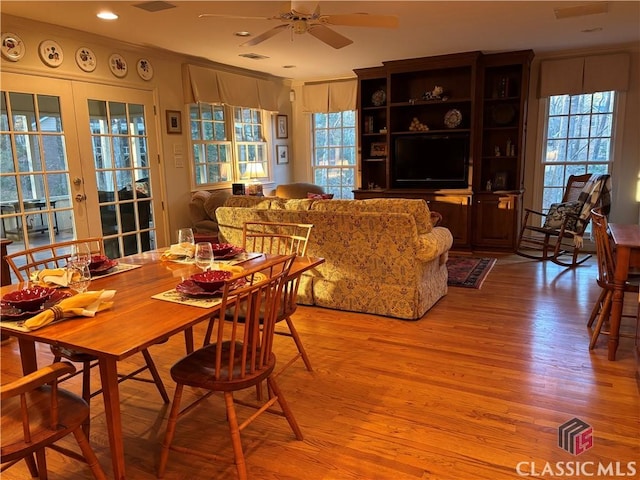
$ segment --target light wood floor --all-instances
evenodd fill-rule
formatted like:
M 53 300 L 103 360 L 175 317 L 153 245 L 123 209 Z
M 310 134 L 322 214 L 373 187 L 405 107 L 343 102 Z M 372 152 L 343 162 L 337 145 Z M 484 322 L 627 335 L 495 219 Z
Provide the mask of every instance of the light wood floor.
M 598 294 L 595 263 L 570 270 L 513 256 L 501 256 L 481 290 L 453 288 L 425 317 L 415 322 L 301 306 L 295 320 L 316 370 L 309 374 L 300 361 L 278 378 L 306 438 L 297 442 L 283 418 L 264 415 L 244 431 L 243 441 L 250 477 L 257 479 L 387 479 L 498 480 L 519 478 L 515 466 L 520 462 L 534 462 L 539 470 L 548 462 L 628 462 L 640 459 L 640 418 L 637 353 L 632 339 L 622 338 L 617 361 L 608 362 L 604 335 L 593 352 L 588 352 L 589 332 L 585 323 Z M 168 411 L 153 386 L 129 381 L 121 385 L 121 392 L 128 479 L 154 479 L 160 442 L 165 430 Z M 222 398 L 212 397 L 178 424 L 176 442 L 183 445 L 194 444 L 227 457 L 229 462 L 212 463 L 172 451 L 165 479 L 235 479 Z M 594 447 L 577 457 L 557 447 L 558 426 L 576 416 L 593 427 Z M 93 398 L 91 441 L 107 474 L 111 470 L 101 397 Z M 167 371 L 184 352 L 184 338 L 178 336 L 151 349 L 172 397 L 173 384 Z M 72 480 L 89 478 L 87 467 L 49 451 L 50 479 Z M 19 374 L 16 341 L 1 346 L 3 382 Z M 294 352 L 291 339 L 277 336 L 275 350 L 281 360 Z M 1 475 L 4 480 L 25 479 L 26 471 L 21 462 Z M 47 348 L 41 348 L 43 364 L 51 360 Z M 637 298 L 629 300 L 628 311 L 635 313 Z M 67 388 L 80 390 L 78 384 L 66 383 Z M 635 330 L 634 320 L 624 329 Z M 190 396 L 203 393 L 191 389 Z

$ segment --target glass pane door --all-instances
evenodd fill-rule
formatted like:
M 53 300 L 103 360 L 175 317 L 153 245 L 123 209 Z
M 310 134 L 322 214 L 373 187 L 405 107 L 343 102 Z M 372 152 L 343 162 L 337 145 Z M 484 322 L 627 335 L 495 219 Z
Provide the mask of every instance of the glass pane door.
M 164 223 L 159 189 L 155 187 L 160 176 L 157 159 L 158 155 L 155 143 L 155 126 L 153 114 L 153 100 L 151 92 L 113 87 L 92 88 L 83 84 L 74 84 L 74 94 L 79 105 L 85 104 L 87 109 L 80 109 L 77 114 L 78 125 L 88 125 L 88 136 L 81 134 L 80 149 L 84 158 L 91 158 L 94 176 L 85 179 L 88 194 L 87 203 L 90 217 L 100 219 L 99 225 L 91 225 L 92 233 L 99 227 L 100 231 L 95 234 L 103 236 L 107 255 L 115 258 L 155 249 L 158 244 L 158 232 L 164 232 Z
M 35 83 L 32 78 L 6 73 L 2 77 L 2 88 L 0 98 L 0 235 L 14 242 L 9 246 L 9 252 L 81 237 L 87 234 L 88 226 L 80 218 L 86 218 L 84 203 L 75 201 L 75 195 L 82 194 L 81 186 L 71 180 L 82 178 L 82 170 L 79 159 L 73 103 L 70 99 L 70 82 L 51 80 Z

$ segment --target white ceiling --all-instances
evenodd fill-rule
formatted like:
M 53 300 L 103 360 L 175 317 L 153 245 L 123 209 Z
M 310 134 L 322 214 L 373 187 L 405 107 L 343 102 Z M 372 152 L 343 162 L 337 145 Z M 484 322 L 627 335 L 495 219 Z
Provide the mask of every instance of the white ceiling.
M 271 1 L 243 1 L 223 2 L 201 1 L 170 1 L 176 7 L 152 13 L 135 7 L 143 1 L 1 1 L 0 12 L 81 30 L 143 46 L 152 46 L 217 62 L 297 80 L 307 80 L 353 76 L 353 69 L 379 65 L 383 61 L 477 50 L 487 52 L 532 49 L 537 53 L 633 43 L 640 44 L 640 1 L 606 1 L 608 12 L 557 20 L 553 9 L 595 3 L 589 0 L 582 2 L 554 1 L 435 1 L 335 1 L 319 2 L 322 15 L 365 13 L 398 16 L 400 27 L 395 29 L 331 26 L 335 30 L 355 42 L 337 51 L 308 34 L 296 35 L 287 31 L 252 47 L 239 47 L 244 40 L 232 34 L 245 29 L 256 36 L 279 24 L 278 20 L 222 18 L 197 18 L 200 13 L 210 13 L 266 17 L 278 15 L 283 2 Z M 120 16 L 116 21 L 106 22 L 96 18 L 96 12 L 109 8 Z M 270 57 L 264 61 L 241 58 L 240 53 L 254 53 Z M 296 65 L 287 70 L 284 65 Z

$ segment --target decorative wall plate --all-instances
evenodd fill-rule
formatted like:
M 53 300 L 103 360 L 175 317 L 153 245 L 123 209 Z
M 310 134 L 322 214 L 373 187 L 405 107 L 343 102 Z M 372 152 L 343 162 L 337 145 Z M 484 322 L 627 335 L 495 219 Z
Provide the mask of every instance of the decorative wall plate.
M 81 47 L 76 51 L 75 58 L 76 62 L 80 69 L 86 72 L 93 72 L 96 68 L 97 64 L 97 60 L 95 55 L 93 51 L 86 47 Z
M 126 76 L 128 72 L 128 67 L 125 59 L 121 55 L 117 54 L 112 54 L 109 58 L 109 67 L 111 71 L 116 77 L 121 78 Z
M 445 125 L 449 128 L 454 128 L 460 125 L 462 119 L 462 115 L 460 111 L 456 109 L 452 109 L 447 111 L 445 115 L 444 120 Z
M 150 62 L 146 59 L 139 59 L 136 66 L 138 75 L 144 80 L 148 81 L 152 79 L 153 75 L 153 68 Z
M 381 106 L 385 104 L 386 100 L 386 93 L 383 89 L 379 89 L 373 93 L 371 100 L 373 105 L 376 106 Z
M 45 65 L 55 68 L 61 65 L 63 61 L 63 51 L 60 45 L 56 42 L 52 40 L 45 40 L 40 43 L 39 48 L 39 54 L 41 59 Z
M 1 41 L 1 50 L 2 56 L 8 60 L 16 62 L 21 59 L 24 55 L 25 51 L 25 47 L 23 42 L 21 38 L 15 34 L 7 32 L 7 33 L 2 34 Z

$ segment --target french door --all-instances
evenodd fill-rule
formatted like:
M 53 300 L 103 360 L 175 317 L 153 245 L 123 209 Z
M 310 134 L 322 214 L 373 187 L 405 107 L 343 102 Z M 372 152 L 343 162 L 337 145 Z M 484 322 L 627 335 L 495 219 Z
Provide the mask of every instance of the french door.
M 165 229 L 160 197 L 160 175 L 158 161 L 157 141 L 152 92 L 16 74 L 3 73 L 0 112 L 0 235 L 14 241 L 9 250 L 28 248 L 38 245 L 91 236 L 104 236 L 108 256 L 114 258 L 156 248 L 158 235 L 163 236 Z

